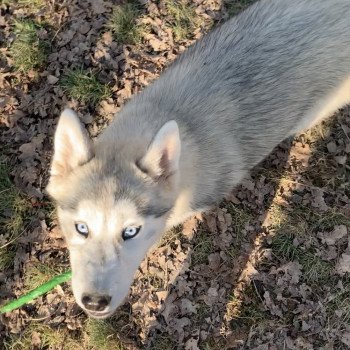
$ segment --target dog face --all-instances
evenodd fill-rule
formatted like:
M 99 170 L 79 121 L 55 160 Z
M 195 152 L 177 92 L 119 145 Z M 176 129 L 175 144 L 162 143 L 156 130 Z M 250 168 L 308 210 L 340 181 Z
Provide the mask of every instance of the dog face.
M 161 237 L 176 199 L 176 191 L 178 180 L 178 167 L 180 152 L 180 140 L 177 124 L 172 121 L 165 124 L 143 150 L 139 148 L 135 151 L 131 142 L 121 147 L 122 153 L 115 152 L 115 147 L 107 142 L 94 146 L 73 111 L 65 109 L 61 116 L 56 130 L 51 175 L 47 191 L 56 200 L 59 223 L 66 240 L 70 254 L 73 292 L 77 302 L 90 316 L 97 318 L 105 318 L 111 315 L 127 295 L 137 269 L 149 250 Z

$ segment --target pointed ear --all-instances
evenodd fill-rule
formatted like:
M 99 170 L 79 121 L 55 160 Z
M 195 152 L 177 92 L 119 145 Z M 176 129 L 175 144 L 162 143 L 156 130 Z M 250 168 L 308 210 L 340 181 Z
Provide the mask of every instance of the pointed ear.
M 163 125 L 154 138 L 143 158 L 139 162 L 138 164 L 141 170 L 150 176 L 156 179 L 163 178 L 167 178 L 177 172 L 179 166 L 179 162 L 181 150 L 181 144 L 178 126 L 176 122 L 172 120 Z
M 93 156 L 93 149 L 92 142 L 88 136 L 87 133 L 75 112 L 67 108 L 61 113 L 54 137 L 54 151 L 50 173 L 51 174 L 49 187 L 52 187 L 54 181 L 60 178 L 64 178 L 77 167 L 89 161 Z M 47 189 L 50 193 L 50 188 Z

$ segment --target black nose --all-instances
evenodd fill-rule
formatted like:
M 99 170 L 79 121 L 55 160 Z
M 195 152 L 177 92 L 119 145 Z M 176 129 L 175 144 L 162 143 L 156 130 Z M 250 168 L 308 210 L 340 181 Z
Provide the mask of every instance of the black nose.
M 111 300 L 111 297 L 107 295 L 86 294 L 85 294 L 83 294 L 82 298 L 82 302 L 86 309 L 92 311 L 102 311 L 106 309 L 106 308 L 109 304 Z

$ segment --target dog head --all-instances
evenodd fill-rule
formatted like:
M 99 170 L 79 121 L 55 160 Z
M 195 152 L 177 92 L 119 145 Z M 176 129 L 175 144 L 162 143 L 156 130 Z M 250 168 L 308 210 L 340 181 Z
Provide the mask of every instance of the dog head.
M 175 121 L 166 122 L 150 139 L 139 134 L 135 144 L 123 133 L 100 141 L 93 143 L 75 113 L 69 108 L 61 113 L 54 139 L 54 151 L 49 182 L 47 190 L 56 203 L 59 222 L 68 246 L 72 271 L 72 289 L 77 302 L 91 317 L 102 318 L 109 317 L 126 297 L 136 271 L 149 250 L 160 238 L 175 202 L 179 174 L 178 171 L 181 146 L 178 127 Z

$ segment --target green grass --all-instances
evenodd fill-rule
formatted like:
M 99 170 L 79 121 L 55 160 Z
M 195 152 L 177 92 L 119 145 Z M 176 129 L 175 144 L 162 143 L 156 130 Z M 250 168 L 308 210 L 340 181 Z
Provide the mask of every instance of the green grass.
M 288 231 L 295 235 L 299 235 L 305 237 L 311 237 L 311 234 L 320 231 L 328 231 L 333 229 L 337 225 L 343 225 L 350 226 L 350 219 L 335 208 L 330 208 L 328 211 L 320 213 L 308 207 L 300 205 L 293 207 L 292 210 L 286 210 L 282 207 L 276 204 L 271 207 L 271 216 L 273 223 L 273 229 L 276 231 Z
M 335 292 L 333 293 L 333 297 L 331 301 L 327 305 L 327 310 L 330 318 L 333 319 L 335 315 L 335 310 L 340 310 L 342 313 L 337 322 L 341 321 L 342 325 L 346 325 L 350 324 L 350 283 L 349 279 L 345 279 L 347 280 L 343 280 L 343 288 L 341 291 L 337 287 Z M 341 326 L 339 324 L 335 326 Z
M 253 218 L 253 214 L 249 210 L 245 208 L 241 208 L 229 202 L 225 201 L 222 204 L 222 205 L 232 217 L 232 222 L 231 226 L 234 232 L 234 241 L 230 245 L 226 252 L 230 257 L 235 258 L 239 253 L 242 242 L 244 238 L 244 231 L 245 226 L 251 222 Z M 214 252 L 213 239 L 213 235 L 207 232 L 203 224 L 199 224 L 198 233 L 195 237 L 195 243 L 191 255 L 191 261 L 192 266 L 199 264 L 204 264 L 208 262 L 208 256 Z
M 254 324 L 263 322 L 268 316 L 264 309 L 262 302 L 257 293 L 253 284 L 255 282 L 251 282 L 244 290 L 243 298 L 237 298 L 233 296 L 231 300 L 227 303 L 227 316 L 230 321 L 231 319 L 231 328 L 234 330 L 246 327 L 250 327 Z
M 46 263 L 36 262 L 35 263 L 31 263 L 27 265 L 25 273 L 24 286 L 24 292 L 28 292 L 34 289 L 47 282 L 54 277 L 59 274 L 63 272 L 59 267 L 53 267 Z
M 330 278 L 334 266 L 329 262 L 323 260 L 317 256 L 316 246 L 317 242 L 315 238 L 317 232 L 331 231 L 335 225 L 345 225 L 350 226 L 350 219 L 344 215 L 333 209 L 321 214 L 302 206 L 298 206 L 291 211 L 287 211 L 278 205 L 272 205 L 271 210 L 273 223 L 271 229 L 275 231 L 271 246 L 273 253 L 277 259 L 285 262 L 297 260 L 302 265 L 303 279 L 309 284 L 314 285 L 325 282 Z M 303 247 L 303 244 L 299 245 L 294 244 L 295 239 L 308 242 L 308 248 Z
M 312 249 L 305 252 L 302 252 L 299 257 L 299 261 L 302 266 L 304 271 L 303 276 L 307 283 L 314 285 L 319 283 L 324 284 L 321 282 L 327 282 L 331 276 L 334 266 L 330 263 L 321 259 L 321 258 L 317 256 L 315 251 Z
M 191 316 L 193 320 L 193 324 L 200 327 L 201 325 L 205 323 L 205 318 L 207 318 L 211 316 L 211 307 L 204 303 L 205 302 L 201 302 L 196 304 L 196 313 Z
M 196 235 L 196 239 L 191 254 L 191 266 L 194 266 L 200 264 L 204 264 L 208 262 L 208 256 L 212 253 L 214 252 L 213 240 L 213 236 L 209 233 L 204 230 L 201 224 L 198 230 L 198 235 Z
M 35 347 L 35 349 L 51 349 L 74 350 L 84 350 L 86 349 L 79 339 L 75 338 L 71 336 L 67 329 L 54 329 L 49 326 L 42 323 L 31 323 L 19 337 L 14 335 L 4 343 L 4 348 L 7 350 L 24 350 L 33 349 L 32 343 L 33 335 L 37 334 L 40 338 L 41 343 L 39 347 Z
M 337 287 L 338 281 L 337 276 L 328 283 L 328 285 L 331 289 L 331 296 L 327 303 L 322 303 L 326 308 L 327 315 L 327 319 L 326 330 L 329 331 L 336 332 L 341 335 L 343 331 L 347 331 L 350 323 L 350 281 L 348 277 L 344 277 L 341 281 L 342 281 L 342 287 L 341 289 Z M 340 343 L 334 345 L 336 349 L 349 349 Z
M 292 261 L 297 258 L 299 251 L 299 250 L 293 243 L 293 241 L 295 237 L 292 233 L 288 232 L 287 232 L 277 234 L 276 235 L 272 242 L 272 247 L 274 254 L 278 257 L 283 260 L 290 260 Z
M 226 0 L 224 1 L 225 7 L 226 7 L 229 14 L 229 16 L 233 16 L 238 14 L 238 13 L 242 11 L 255 2 L 257 1 L 255 0 Z
M 164 233 L 158 245 L 158 247 L 160 247 L 169 245 L 172 243 L 178 238 L 179 239 L 181 239 L 182 226 L 180 225 L 178 226 L 173 228 Z
M 116 335 L 117 330 L 112 321 L 99 321 L 91 319 L 87 319 L 83 332 L 72 332 L 65 328 L 53 328 L 48 325 L 41 323 L 31 323 L 20 336 L 13 335 L 5 341 L 4 346 L 5 350 L 25 350 L 32 349 L 32 339 L 34 334 L 39 335 L 41 343 L 37 349 L 44 350 L 48 349 L 75 350 L 126 350 L 126 347 L 124 346 Z
M 0 241 L 0 270 L 4 270 L 12 266 L 16 250 L 16 240 L 25 229 L 30 214 L 31 206 L 29 200 L 23 196 L 11 182 L 9 178 L 10 169 L 4 160 L 0 157 L 0 234 L 3 241 Z
M 254 217 L 254 216 L 248 208 L 242 208 L 232 203 L 228 202 L 226 206 L 225 206 L 229 213 L 231 214 L 232 218 L 232 223 L 231 227 L 235 228 L 234 229 L 234 232 L 238 235 L 242 235 L 242 231 L 246 226 L 246 225 L 250 223 Z
M 326 281 L 331 275 L 333 267 L 331 263 L 324 261 L 316 255 L 316 251 L 312 248 L 305 250 L 295 246 L 293 243 L 295 236 L 289 233 L 281 233 L 273 240 L 272 245 L 273 252 L 278 259 L 285 261 L 292 261 L 297 260 L 301 265 L 303 269 L 303 277 L 306 282 L 310 284 L 316 284 L 321 281 Z
M 166 0 L 165 4 L 168 13 L 171 18 L 169 25 L 173 32 L 176 40 L 183 40 L 189 38 L 195 29 L 202 24 L 202 19 L 195 13 L 195 8 L 191 6 L 187 0 Z
M 125 4 L 117 6 L 114 9 L 108 24 L 107 27 L 112 33 L 114 38 L 118 43 L 123 44 L 139 44 L 142 40 L 143 35 L 146 27 L 142 26 L 137 23 L 137 19 L 141 13 L 140 6 L 134 2 L 129 2 Z
M 177 344 L 172 340 L 170 336 L 162 334 L 163 335 L 160 335 L 156 336 L 149 350 L 174 350 L 178 349 Z
M 0 0 L 0 5 L 18 5 L 15 7 L 19 8 L 23 8 L 31 10 L 38 10 L 42 9 L 45 5 L 45 1 L 43 0 Z
M 61 80 L 60 84 L 69 97 L 80 101 L 84 103 L 89 103 L 94 105 L 102 100 L 107 98 L 111 96 L 111 88 L 107 85 L 99 82 L 95 74 L 91 71 L 85 71 L 81 69 L 69 71 Z
M 5 247 L 0 249 L 0 270 L 4 270 L 10 268 L 13 264 L 16 252 L 16 245 L 14 244 L 8 245 L 5 251 Z
M 202 343 L 200 345 L 200 349 L 207 350 L 219 350 L 226 349 L 227 347 L 227 342 L 224 337 L 223 335 L 219 337 L 215 336 L 211 336 Z
M 30 20 L 24 20 L 14 22 L 14 32 L 16 33 L 16 37 L 9 50 L 10 55 L 13 60 L 14 69 L 25 72 L 31 70 L 41 68 L 46 61 L 49 51 L 49 44 L 47 41 L 40 39 L 37 32 L 42 26 Z
M 230 202 L 224 201 L 223 204 L 232 218 L 232 222 L 231 227 L 233 228 L 234 236 L 233 234 L 234 239 L 227 251 L 227 252 L 231 258 L 234 258 L 241 253 L 240 252 L 241 246 L 245 236 L 244 230 L 246 226 L 250 224 L 254 218 L 254 214 L 247 208 L 242 208 Z
M 37 11 L 45 7 L 45 1 L 43 0 L 17 0 L 18 7 L 23 8 L 23 7 L 28 9 L 32 11 Z
M 316 187 L 322 188 L 327 190 L 336 191 L 340 190 L 345 192 L 345 194 L 350 195 L 350 178 L 348 168 L 350 164 L 348 159 L 345 165 L 341 166 L 334 160 L 334 155 L 329 153 L 327 146 L 328 142 L 335 140 L 342 139 L 344 136 L 344 131 L 342 130 L 341 123 L 335 118 L 330 118 L 308 130 L 299 137 L 311 144 L 312 153 L 309 161 L 309 165 L 303 174 L 307 181 L 309 183 Z
M 30 324 L 20 336 L 13 335 L 5 341 L 4 346 L 5 350 L 25 350 L 32 349 L 32 338 L 35 333 L 40 337 L 41 344 L 37 349 L 44 350 L 48 349 L 75 350 L 126 350 L 126 348 L 119 339 L 116 334 L 118 330 L 112 321 L 99 321 L 91 319 L 87 319 L 83 332 L 74 332 L 70 331 L 66 328 L 53 328 L 46 324 L 34 322 Z
M 86 324 L 86 330 L 88 338 L 88 349 L 101 350 L 111 350 L 109 349 L 118 350 L 126 350 L 126 348 L 119 339 L 116 334 L 117 330 L 115 326 L 112 321 L 101 321 L 97 320 L 89 319 Z

